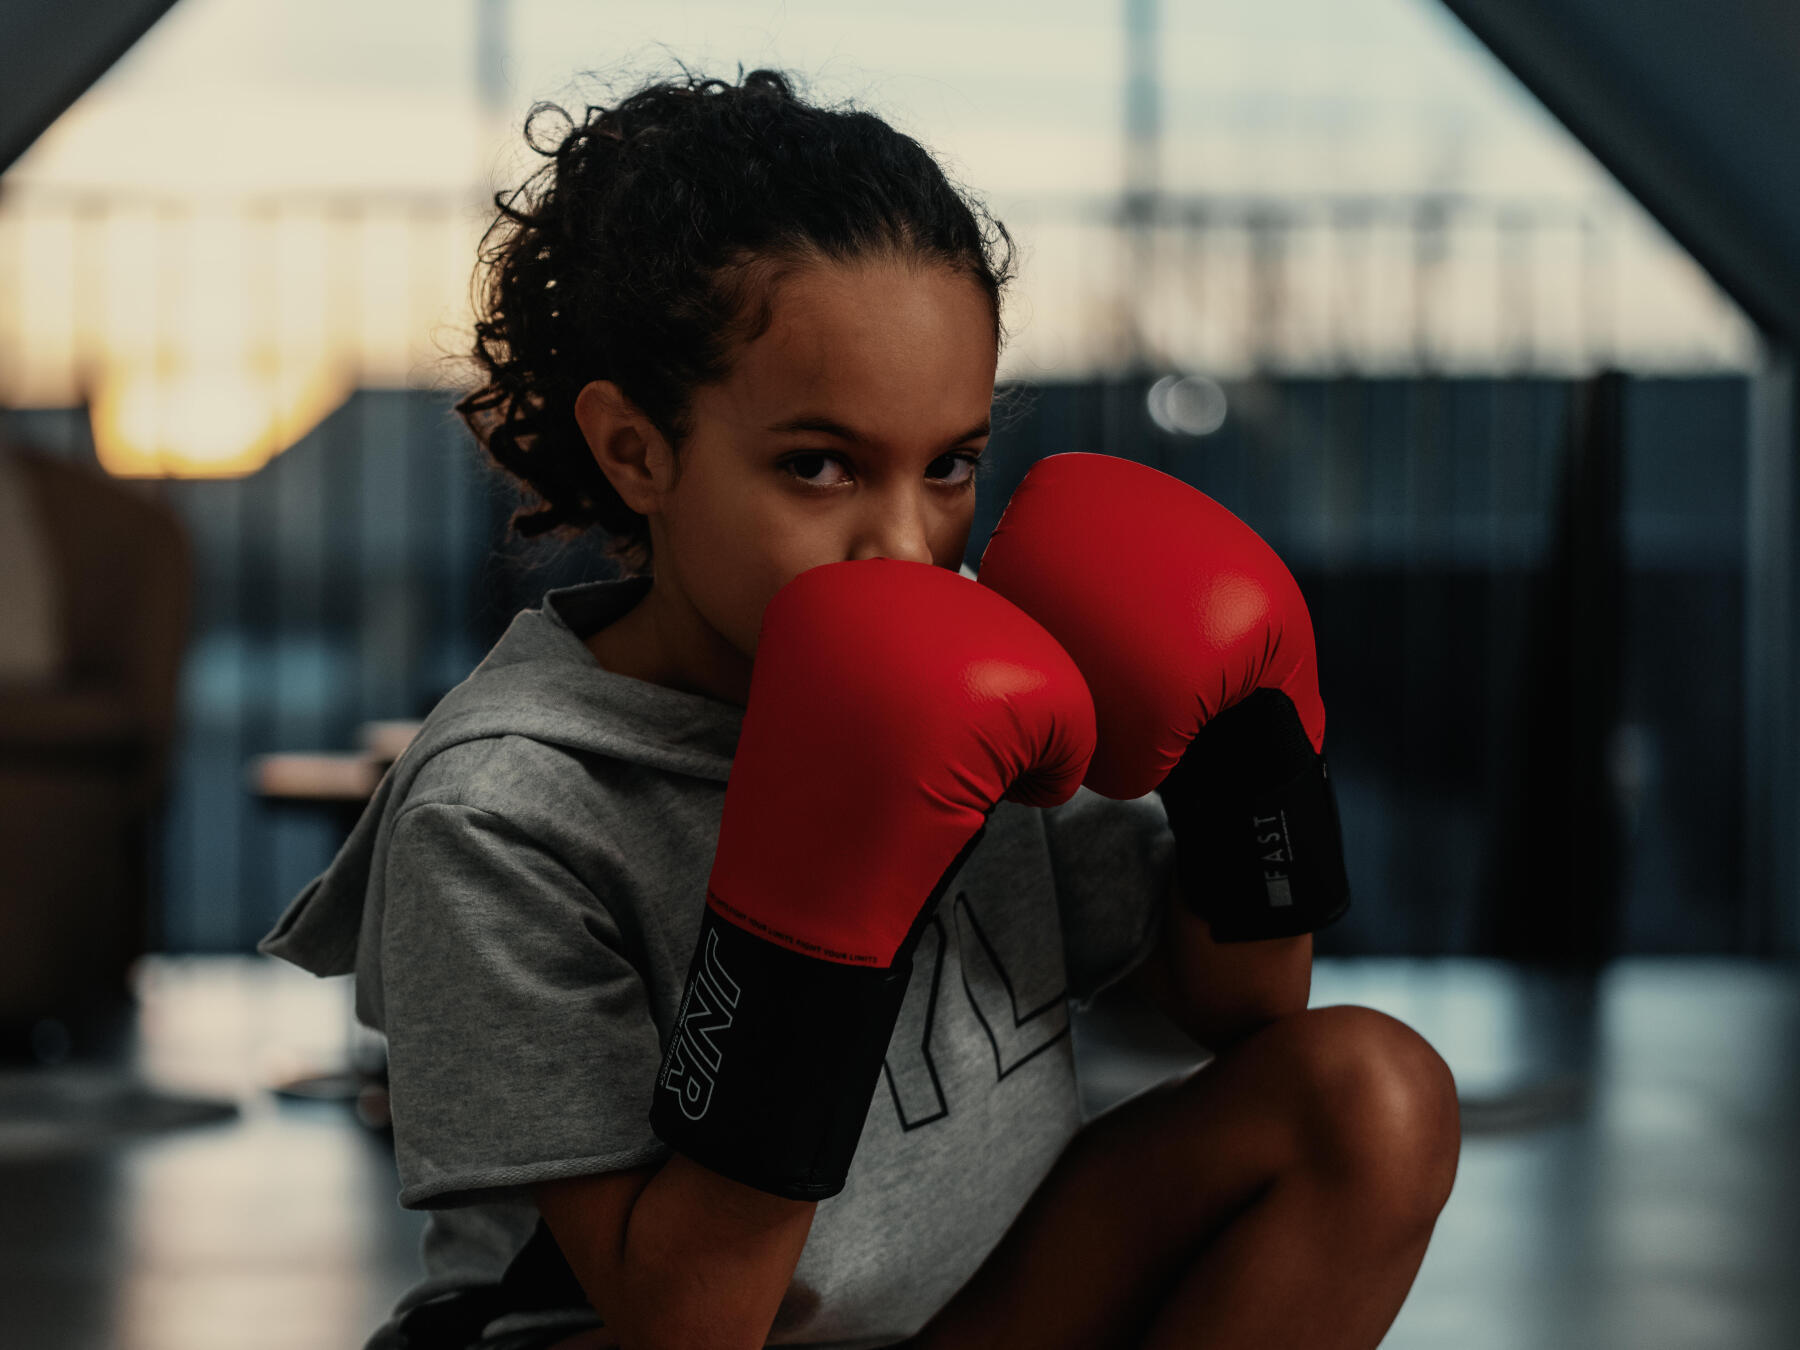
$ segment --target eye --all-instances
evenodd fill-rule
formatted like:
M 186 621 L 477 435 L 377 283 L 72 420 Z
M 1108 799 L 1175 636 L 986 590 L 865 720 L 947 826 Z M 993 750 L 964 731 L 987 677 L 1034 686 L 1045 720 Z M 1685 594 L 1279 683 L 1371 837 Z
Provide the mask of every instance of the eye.
M 807 486 L 823 490 L 839 486 L 839 480 L 814 481 L 827 465 L 834 465 L 847 475 L 847 467 L 841 456 L 831 452 L 804 452 L 780 461 L 779 468 L 791 477 Z M 930 469 L 940 471 L 932 476 L 943 485 L 959 490 L 973 486 L 981 472 L 981 455 L 973 452 L 958 452 L 941 456 L 932 462 Z M 967 472 L 957 476 L 942 474 L 943 466 L 950 466 L 952 471 L 957 463 L 967 464 Z
M 829 482 L 812 482 L 812 477 L 827 464 L 834 464 L 843 469 L 842 459 L 833 454 L 822 452 L 806 452 L 781 461 L 780 468 L 799 481 L 813 487 L 823 488 L 835 485 Z
M 959 488 L 972 487 L 983 471 L 980 455 L 972 452 L 959 452 L 954 454 L 942 456 L 934 462 L 934 466 L 946 463 L 962 463 L 968 466 L 967 474 L 957 478 L 947 478 L 943 480 L 947 485 Z

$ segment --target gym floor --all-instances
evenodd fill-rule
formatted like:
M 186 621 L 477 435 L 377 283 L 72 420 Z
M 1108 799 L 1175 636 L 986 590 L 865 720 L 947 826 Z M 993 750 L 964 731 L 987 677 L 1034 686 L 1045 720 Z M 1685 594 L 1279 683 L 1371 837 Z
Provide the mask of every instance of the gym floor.
M 1382 1009 L 1418 1028 L 1451 1063 L 1461 1088 L 1466 1139 L 1456 1187 L 1409 1300 L 1383 1345 L 1401 1350 L 1775 1350 L 1800 1340 L 1800 967 L 1693 958 L 1619 960 L 1591 979 L 1468 960 L 1319 959 L 1311 1004 L 1357 1003 Z M 112 1052 L 0 1075 L 0 1343 L 23 1350 L 354 1350 L 416 1276 L 423 1216 L 399 1210 L 388 1138 L 345 1103 L 278 1096 L 270 1086 L 369 1056 L 369 1041 L 350 1024 L 348 980 L 321 981 L 262 957 L 151 957 L 138 967 L 139 1010 Z M 1103 1000 L 1074 1024 L 1085 1106 L 1090 1114 L 1196 1061 L 1195 1047 L 1171 1030 L 1138 1022 Z

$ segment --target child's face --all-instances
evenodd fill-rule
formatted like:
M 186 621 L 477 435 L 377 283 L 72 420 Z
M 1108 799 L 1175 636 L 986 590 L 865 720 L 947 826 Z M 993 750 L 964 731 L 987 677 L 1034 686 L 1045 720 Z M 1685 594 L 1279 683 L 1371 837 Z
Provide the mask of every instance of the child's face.
M 807 568 L 847 559 L 901 558 L 953 569 L 961 564 L 975 509 L 971 458 L 986 446 L 996 366 L 996 347 L 990 303 L 976 283 L 939 265 L 879 261 L 847 266 L 819 263 L 792 274 L 774 295 L 771 327 L 741 350 L 727 378 L 693 392 L 691 432 L 683 446 L 678 481 L 668 471 L 666 451 L 645 495 L 663 623 L 684 618 L 695 627 L 680 644 L 692 651 L 713 644 L 707 627 L 747 662 L 753 657 L 764 606 L 785 583 Z

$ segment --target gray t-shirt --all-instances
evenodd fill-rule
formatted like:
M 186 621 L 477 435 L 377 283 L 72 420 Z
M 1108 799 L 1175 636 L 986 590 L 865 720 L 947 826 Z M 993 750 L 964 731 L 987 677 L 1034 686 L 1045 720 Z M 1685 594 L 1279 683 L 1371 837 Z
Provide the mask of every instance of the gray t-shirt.
M 631 607 L 651 582 L 638 577 L 550 590 L 541 609 L 522 611 L 478 668 L 438 704 L 330 866 L 296 897 L 258 949 L 324 976 L 354 972 L 357 1018 L 385 1035 L 400 1205 L 431 1212 L 422 1246 L 426 1277 L 395 1306 L 394 1317 L 446 1291 L 495 1281 L 537 1227 L 531 1183 L 658 1162 L 670 1153 L 647 1124 L 652 1092 L 699 928 L 742 708 L 606 671 L 581 640 Z M 1116 802 L 1084 790 L 1049 811 L 1000 802 L 981 841 L 951 881 L 914 955 L 914 972 L 845 1188 L 820 1204 L 769 1343 L 872 1348 L 913 1335 L 980 1266 L 1081 1124 L 1069 1027 L 1069 999 L 1081 1005 L 1137 965 L 1157 938 L 1173 867 L 1173 841 L 1159 797 Z M 595 1325 L 586 1305 L 496 1319 L 488 1333 L 532 1325 Z

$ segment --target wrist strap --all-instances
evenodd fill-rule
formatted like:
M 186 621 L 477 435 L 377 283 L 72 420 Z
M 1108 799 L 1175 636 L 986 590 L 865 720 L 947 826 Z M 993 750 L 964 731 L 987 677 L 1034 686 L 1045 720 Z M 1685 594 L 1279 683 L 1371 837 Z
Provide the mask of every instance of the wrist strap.
M 743 928 L 706 905 L 682 1000 L 654 1090 L 649 1124 L 661 1140 L 712 1170 L 772 1194 L 800 1200 L 823 1200 L 843 1190 L 910 979 L 913 952 L 946 887 L 987 830 L 985 820 L 941 877 L 888 968 L 856 966 L 803 955 Z
M 1261 689 L 1214 717 L 1198 734 L 1159 789 L 1176 839 L 1177 872 L 1182 894 L 1190 910 L 1207 920 L 1215 942 L 1238 942 L 1297 936 L 1326 927 L 1347 912 L 1350 900 L 1335 793 L 1324 756 L 1314 752 L 1291 700 L 1279 690 Z

